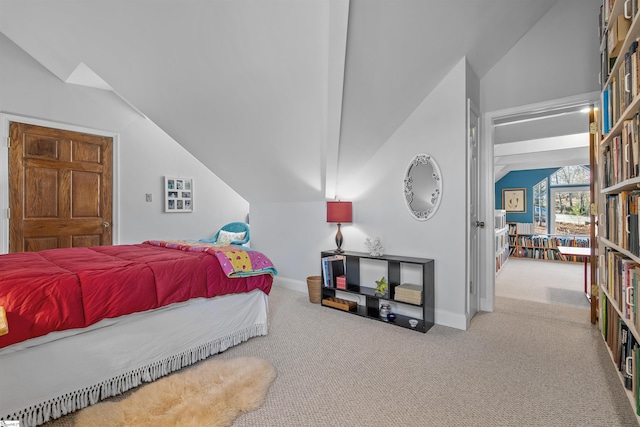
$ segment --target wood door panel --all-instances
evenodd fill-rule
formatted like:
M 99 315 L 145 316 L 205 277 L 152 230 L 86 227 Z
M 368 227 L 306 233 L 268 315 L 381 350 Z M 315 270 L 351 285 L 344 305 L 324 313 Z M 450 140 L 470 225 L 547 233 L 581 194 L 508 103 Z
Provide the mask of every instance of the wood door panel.
M 51 249 L 55 249 L 59 247 L 57 237 L 41 237 L 37 238 L 32 238 L 24 239 L 24 243 L 25 251 L 37 251 Z
M 71 214 L 72 218 L 100 217 L 100 175 L 96 173 L 82 172 L 74 171 L 71 175 Z
M 74 142 L 72 145 L 72 154 L 71 158 L 73 162 L 93 163 L 97 164 L 101 164 L 101 158 L 102 146 L 94 143 L 80 142 Z
M 24 169 L 25 182 L 24 187 L 24 218 L 45 218 L 58 217 L 59 213 L 58 204 L 58 193 L 59 171 L 54 169 L 34 168 L 28 167 Z
M 9 157 L 10 207 L 10 252 L 29 251 L 56 248 L 107 245 L 112 243 L 112 138 L 18 123 L 10 123 L 11 143 Z
M 86 234 L 92 235 L 97 234 L 102 234 L 103 230 L 103 222 L 100 218 L 82 219 L 73 218 L 51 219 L 23 219 L 23 237 L 52 236 L 56 236 Z
M 101 235 L 79 235 L 77 236 L 72 236 L 72 247 L 82 247 L 99 246 L 101 243 Z
M 66 170 L 71 170 L 91 172 L 98 173 L 103 173 L 104 166 L 99 164 L 83 163 L 77 163 L 62 161 L 53 161 L 37 159 L 38 160 L 30 159 L 24 159 L 24 166 L 34 167 L 51 168 L 57 169 L 62 168 Z
M 24 158 L 35 158 L 52 159 L 56 160 L 59 159 L 58 140 L 35 135 L 26 135 L 24 143 Z

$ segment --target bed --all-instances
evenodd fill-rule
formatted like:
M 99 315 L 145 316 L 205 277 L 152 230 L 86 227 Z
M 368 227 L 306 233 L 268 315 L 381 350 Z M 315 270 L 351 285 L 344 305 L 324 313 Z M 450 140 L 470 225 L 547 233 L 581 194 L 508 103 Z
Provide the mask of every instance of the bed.
M 62 249 L 29 253 L 0 255 L 0 305 L 6 314 L 7 332 L 0 337 L 0 420 L 20 420 L 23 426 L 36 426 L 175 371 L 254 337 L 267 334 L 268 297 L 276 270 L 264 254 L 245 247 L 182 241 L 148 241 L 141 244 Z

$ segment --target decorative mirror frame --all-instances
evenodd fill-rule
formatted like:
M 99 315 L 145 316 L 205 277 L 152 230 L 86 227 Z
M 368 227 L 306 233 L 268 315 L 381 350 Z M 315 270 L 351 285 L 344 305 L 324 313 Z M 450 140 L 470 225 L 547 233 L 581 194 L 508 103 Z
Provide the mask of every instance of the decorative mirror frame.
M 404 177 L 404 193 L 405 203 L 410 213 L 416 220 L 423 221 L 427 220 L 433 216 L 438 209 L 442 196 L 442 177 L 440 169 L 434 158 L 427 154 L 417 154 L 408 164 Z M 435 182 L 435 188 L 430 199 L 432 206 L 425 210 L 415 210 L 412 206 L 414 196 L 413 189 L 414 185 L 413 178 L 410 174 L 412 169 L 422 164 L 427 164 L 431 165 L 433 172 L 432 176 Z

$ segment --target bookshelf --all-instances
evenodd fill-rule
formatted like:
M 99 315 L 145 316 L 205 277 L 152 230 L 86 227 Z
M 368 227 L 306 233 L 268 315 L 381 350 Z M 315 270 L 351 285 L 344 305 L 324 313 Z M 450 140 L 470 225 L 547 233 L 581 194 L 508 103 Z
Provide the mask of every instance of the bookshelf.
M 425 333 L 434 325 L 435 312 L 434 277 L 434 260 L 422 258 L 388 255 L 372 256 L 367 253 L 346 251 L 340 255 L 344 256 L 346 283 L 345 289 L 340 289 L 333 286 L 321 286 L 321 305 L 341 310 L 367 318 L 383 321 L 391 324 Z M 374 292 L 375 284 L 361 283 L 360 266 L 361 259 L 379 260 L 387 264 L 388 291 L 382 296 L 378 295 Z M 418 294 L 418 300 L 411 302 L 400 301 L 397 288 L 401 285 L 401 264 L 408 264 L 420 267 L 422 277 L 421 290 Z M 422 319 L 396 313 L 395 308 L 403 306 L 420 310 Z M 392 321 L 380 315 L 382 304 L 388 304 L 394 307 L 392 311 L 397 316 Z M 335 255 L 335 251 L 322 251 L 321 260 Z M 415 327 L 411 325 L 410 320 L 417 320 Z
M 584 262 L 584 257 L 562 255 L 558 249 L 559 246 L 582 247 L 586 248 L 590 246 L 590 239 L 588 236 L 574 235 L 555 235 L 535 233 L 534 224 L 530 223 L 518 223 L 508 222 L 509 243 L 509 256 L 512 257 L 554 261 L 573 262 Z
M 599 131 L 596 137 L 598 149 L 596 159 L 597 168 L 598 206 L 599 223 L 597 253 L 598 257 L 597 290 L 599 327 L 620 380 L 636 415 L 640 414 L 640 347 L 638 343 L 640 327 L 640 310 L 637 310 L 640 278 L 640 224 L 637 211 L 640 183 L 640 70 L 638 46 L 640 38 L 640 22 L 637 1 L 604 0 L 600 13 L 600 28 L 601 78 L 602 87 L 600 111 L 597 118 Z
M 509 256 L 509 241 L 508 228 L 506 222 L 506 210 L 495 210 L 494 215 L 494 225 L 495 247 L 496 251 L 495 260 L 495 268 L 496 274 L 499 272 L 507 261 Z

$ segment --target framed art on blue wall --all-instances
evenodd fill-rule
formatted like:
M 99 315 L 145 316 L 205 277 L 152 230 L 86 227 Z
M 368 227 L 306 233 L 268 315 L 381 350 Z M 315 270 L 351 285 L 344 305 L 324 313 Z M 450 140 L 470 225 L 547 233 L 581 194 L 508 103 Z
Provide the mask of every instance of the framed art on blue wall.
M 507 213 L 522 213 L 526 212 L 526 188 L 503 188 L 502 191 L 502 209 L 506 210 Z
M 164 186 L 165 196 L 165 212 L 173 213 L 186 212 L 193 212 L 193 179 L 191 178 L 165 176 Z

